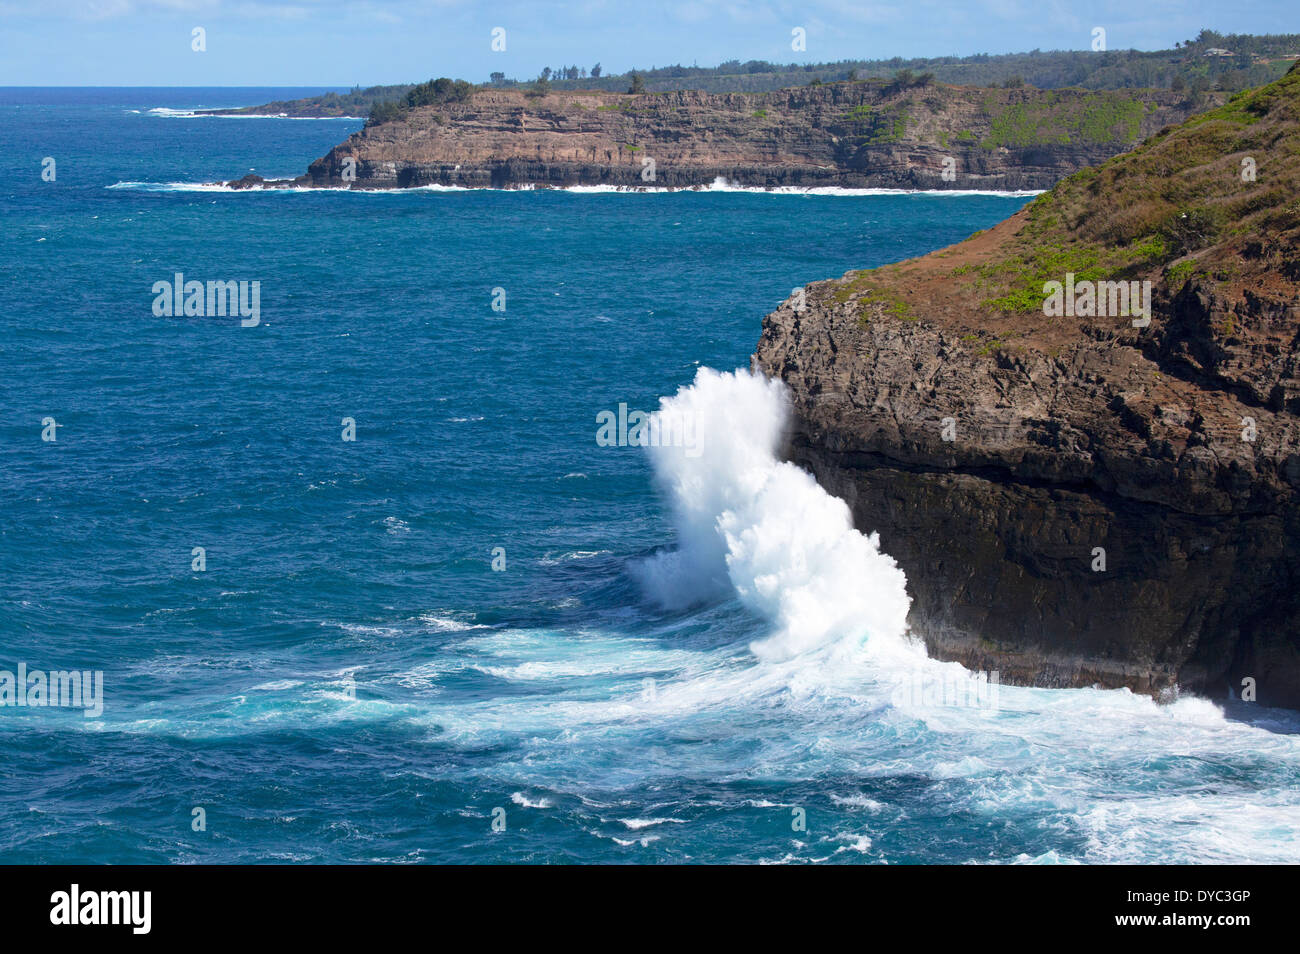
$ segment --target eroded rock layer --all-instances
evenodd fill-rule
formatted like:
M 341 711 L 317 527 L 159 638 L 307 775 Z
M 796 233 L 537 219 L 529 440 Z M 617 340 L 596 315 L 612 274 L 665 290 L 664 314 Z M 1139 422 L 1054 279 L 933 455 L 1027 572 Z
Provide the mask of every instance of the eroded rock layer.
M 1253 693 L 1260 703 L 1300 708 L 1300 357 L 1300 69 L 1149 141 L 1131 153 L 1071 177 L 992 230 L 922 258 L 809 286 L 804 308 L 793 298 L 766 319 L 754 363 L 790 385 L 797 417 L 789 454 L 850 505 L 862 531 L 879 530 L 883 546 L 905 569 L 914 603 L 909 622 L 934 654 L 1002 674 L 1003 681 L 1048 686 L 1102 685 L 1155 693 L 1176 687 L 1219 695 Z M 1150 323 L 1137 314 L 1045 315 L 1044 283 L 1150 281 Z
M 1169 92 L 962 88 L 937 85 L 901 88 L 877 82 L 847 82 L 758 94 L 713 94 L 691 91 L 630 95 L 570 91 L 537 96 L 511 90 L 478 90 L 466 101 L 406 109 L 394 120 L 371 124 L 320 158 L 293 184 L 353 188 L 398 188 L 439 184 L 490 187 L 601 185 L 678 188 L 707 186 L 719 179 L 750 187 L 881 187 L 923 189 L 1043 189 L 1072 172 L 1121 152 L 1167 124 L 1181 121 L 1206 103 Z M 255 175 L 237 184 L 266 185 Z

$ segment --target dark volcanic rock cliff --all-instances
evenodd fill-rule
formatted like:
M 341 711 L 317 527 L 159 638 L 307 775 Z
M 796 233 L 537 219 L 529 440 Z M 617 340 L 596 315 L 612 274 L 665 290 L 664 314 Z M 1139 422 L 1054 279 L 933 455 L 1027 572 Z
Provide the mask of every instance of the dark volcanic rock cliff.
M 635 187 L 702 187 L 720 178 L 745 186 L 1042 189 L 1080 168 L 1105 160 L 1207 104 L 1168 92 L 960 88 L 936 85 L 899 88 L 876 82 L 853 82 L 752 94 L 711 94 L 689 91 L 633 95 L 575 92 L 531 96 L 519 91 L 478 90 L 467 101 L 405 109 L 397 119 L 369 125 L 314 163 L 296 185 L 366 188 L 399 188 L 425 185 L 492 186 L 600 184 Z
M 1176 686 L 1220 696 L 1254 687 L 1261 704 L 1300 706 L 1300 293 L 1300 68 L 1285 78 L 1155 137 L 1129 154 L 1073 176 L 991 231 L 919 259 L 809 286 L 805 308 L 793 299 L 767 318 L 754 362 L 790 385 L 797 417 L 789 455 L 850 504 L 860 529 L 875 531 L 906 572 L 914 602 L 910 623 L 935 655 L 1001 673 L 1004 681 L 1051 686 L 1103 685 L 1156 693 Z M 1119 314 L 1046 317 L 1043 282 L 1066 280 L 1069 271 L 1077 281 L 1152 281 L 1151 322 Z

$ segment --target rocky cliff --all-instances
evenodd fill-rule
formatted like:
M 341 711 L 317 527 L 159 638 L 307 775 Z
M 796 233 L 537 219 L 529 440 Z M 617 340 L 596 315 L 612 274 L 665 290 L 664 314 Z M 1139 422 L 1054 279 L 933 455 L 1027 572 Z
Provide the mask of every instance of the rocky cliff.
M 240 186 L 295 185 L 359 188 L 399 188 L 434 184 L 493 187 L 598 184 L 634 187 L 702 187 L 720 178 L 745 186 L 1025 189 L 1045 189 L 1067 174 L 1122 152 L 1169 123 L 1181 121 L 1208 103 L 1169 92 L 962 88 L 934 85 L 902 87 L 877 81 L 836 83 L 757 94 L 711 94 L 689 91 L 627 95 L 591 92 L 554 93 L 538 96 L 511 90 L 478 90 L 466 101 L 404 109 L 398 118 L 371 124 L 311 164 L 307 174 L 292 182 L 267 183 L 255 176 L 233 183 Z
M 1072 176 L 998 227 L 922 258 L 809 286 L 804 303 L 793 298 L 766 319 L 754 363 L 792 388 L 797 420 L 789 454 L 850 504 L 861 530 L 879 530 L 883 547 L 905 569 L 914 601 L 910 623 L 935 655 L 1002 674 L 1003 681 L 1048 686 L 1125 686 L 1151 694 L 1177 688 L 1300 708 L 1300 356 L 1300 68 L 1285 78 L 1155 136 L 1128 154 Z M 1137 301 L 1124 314 L 1114 281 L 1151 282 L 1150 321 Z M 1068 288 L 1046 308 L 1052 280 Z

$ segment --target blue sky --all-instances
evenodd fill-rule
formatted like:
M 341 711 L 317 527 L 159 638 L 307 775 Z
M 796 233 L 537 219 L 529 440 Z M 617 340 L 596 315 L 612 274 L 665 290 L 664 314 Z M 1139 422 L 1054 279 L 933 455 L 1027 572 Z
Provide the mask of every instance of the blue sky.
M 601 64 L 607 72 L 674 63 L 713 65 L 728 59 L 768 59 L 785 62 L 1089 48 L 1093 26 L 1106 28 L 1109 48 L 1164 49 L 1207 28 L 1225 32 L 1273 33 L 1300 32 L 1295 0 L 891 0 L 884 2 L 747 0 L 656 2 L 633 0 L 533 0 L 493 3 L 439 0 L 0 0 L 0 85 L 340 85 L 409 82 L 443 74 L 483 82 L 493 70 L 528 79 L 547 66 Z M 791 51 L 792 28 L 806 30 L 807 52 Z M 492 28 L 506 29 L 506 52 L 491 51 Z M 206 30 L 206 52 L 191 50 L 193 28 Z

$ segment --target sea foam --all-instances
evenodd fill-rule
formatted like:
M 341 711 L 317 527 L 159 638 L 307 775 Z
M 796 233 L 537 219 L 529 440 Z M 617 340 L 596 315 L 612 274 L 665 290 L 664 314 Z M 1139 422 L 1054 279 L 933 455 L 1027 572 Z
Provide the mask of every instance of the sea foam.
M 639 564 L 636 571 L 650 597 L 667 608 L 683 608 L 734 591 L 746 606 L 773 624 L 774 633 L 751 644 L 752 652 L 764 661 L 782 661 L 841 642 L 868 643 L 876 650 L 893 650 L 914 658 L 915 649 L 906 642 L 906 619 L 910 603 L 903 571 L 880 548 L 878 534 L 865 535 L 855 529 L 847 504 L 823 490 L 809 474 L 778 456 L 791 412 L 784 384 L 744 369 L 728 374 L 701 367 L 691 385 L 662 400 L 658 415 L 693 418 L 699 437 L 694 457 L 677 447 L 649 447 L 656 478 L 669 500 L 679 545 Z

